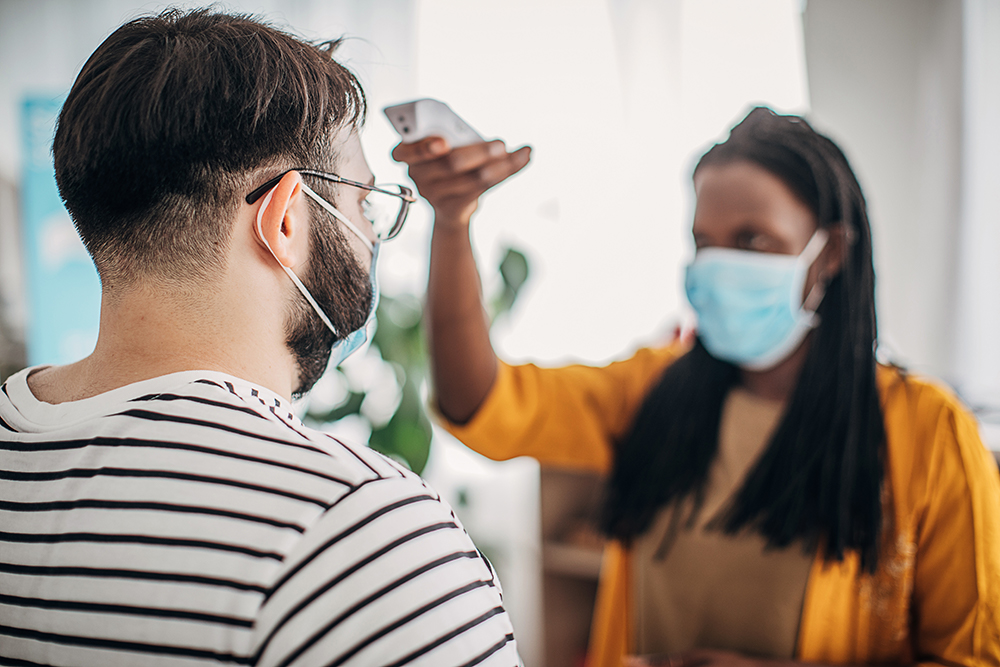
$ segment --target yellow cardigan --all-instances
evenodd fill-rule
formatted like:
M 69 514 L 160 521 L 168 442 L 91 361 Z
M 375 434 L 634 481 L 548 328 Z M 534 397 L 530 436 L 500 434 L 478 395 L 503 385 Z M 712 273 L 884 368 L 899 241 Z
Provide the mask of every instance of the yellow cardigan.
M 932 663 L 950 665 L 1000 666 L 1000 479 L 995 462 L 981 442 L 975 420 L 950 393 L 935 385 L 880 366 L 878 380 L 886 423 L 887 443 L 885 537 L 876 574 L 859 574 L 858 559 L 851 553 L 842 563 L 825 563 L 818 554 L 810 572 L 800 623 L 796 655 L 799 660 L 820 663 Z M 465 425 L 444 424 L 452 434 L 473 449 L 495 460 L 531 455 L 545 465 L 606 473 L 611 464 L 613 443 L 624 435 L 650 386 L 679 352 L 677 348 L 641 349 L 632 358 L 603 367 L 577 365 L 554 369 L 501 364 L 496 382 L 475 417 Z M 630 553 L 613 541 L 605 552 L 588 656 L 589 667 L 619 667 L 632 642 Z

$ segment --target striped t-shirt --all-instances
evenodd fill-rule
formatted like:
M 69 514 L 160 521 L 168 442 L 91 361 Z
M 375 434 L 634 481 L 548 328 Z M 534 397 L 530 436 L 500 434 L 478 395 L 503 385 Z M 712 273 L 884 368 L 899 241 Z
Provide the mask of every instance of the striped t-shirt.
M 351 446 L 304 426 L 275 394 L 219 372 L 182 372 L 144 381 L 80 401 L 52 405 L 38 401 L 27 386 L 28 369 L 10 378 L 0 390 L 0 665 L 102 666 L 169 666 L 223 664 L 274 666 L 517 665 L 516 647 L 495 574 L 445 502 L 418 477 L 364 446 Z

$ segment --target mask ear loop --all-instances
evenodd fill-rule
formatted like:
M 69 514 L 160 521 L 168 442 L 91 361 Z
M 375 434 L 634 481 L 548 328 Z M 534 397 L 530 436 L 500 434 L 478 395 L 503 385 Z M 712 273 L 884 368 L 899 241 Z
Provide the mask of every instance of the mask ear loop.
M 372 252 L 374 252 L 374 244 L 343 214 L 316 193 L 303 182 L 300 186 L 304 192 L 318 204 L 351 230 L 366 246 Z
M 339 340 L 340 335 L 329 319 L 304 285 L 290 268 L 284 265 L 278 258 L 262 233 L 262 217 L 273 196 L 274 190 L 273 188 L 266 195 L 258 210 L 256 218 L 256 230 L 258 237 L 303 296 L 312 307 L 321 320 Z
M 828 232 L 824 229 L 817 229 L 805 248 L 799 256 L 800 261 L 806 262 L 806 273 L 818 258 L 826 246 L 829 236 Z M 815 317 L 815 312 L 825 296 L 826 281 L 821 275 L 802 303 L 801 309 Z

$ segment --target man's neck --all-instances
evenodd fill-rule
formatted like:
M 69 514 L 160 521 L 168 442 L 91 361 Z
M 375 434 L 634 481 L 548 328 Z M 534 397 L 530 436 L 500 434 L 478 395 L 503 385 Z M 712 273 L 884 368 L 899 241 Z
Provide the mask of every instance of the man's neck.
M 286 398 L 290 398 L 295 371 L 294 361 L 284 342 L 280 324 L 261 321 L 259 309 L 246 308 L 247 290 L 241 295 L 227 294 L 224 288 L 211 294 L 200 294 L 190 303 L 180 303 L 166 295 L 138 289 L 111 299 L 105 294 L 102 304 L 99 338 L 93 353 L 79 362 L 40 370 L 29 377 L 29 387 L 38 400 L 50 403 L 60 403 L 88 398 L 137 382 L 181 371 L 206 370 L 226 373 L 269 389 Z

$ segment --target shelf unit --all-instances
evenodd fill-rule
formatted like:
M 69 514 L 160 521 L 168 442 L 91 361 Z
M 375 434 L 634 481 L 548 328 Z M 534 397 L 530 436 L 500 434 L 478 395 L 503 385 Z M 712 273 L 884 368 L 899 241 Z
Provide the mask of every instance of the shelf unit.
M 602 555 L 602 546 L 595 529 L 597 512 L 602 488 L 602 479 L 594 474 L 542 467 L 540 479 L 540 500 L 542 543 L 543 616 L 546 667 L 582 667 L 590 631 Z

